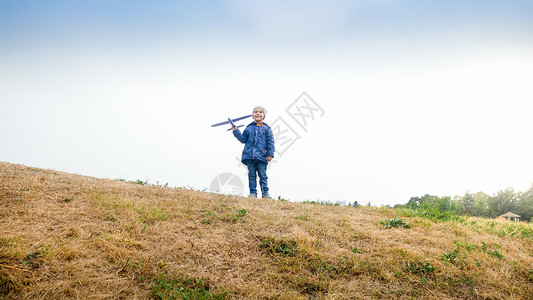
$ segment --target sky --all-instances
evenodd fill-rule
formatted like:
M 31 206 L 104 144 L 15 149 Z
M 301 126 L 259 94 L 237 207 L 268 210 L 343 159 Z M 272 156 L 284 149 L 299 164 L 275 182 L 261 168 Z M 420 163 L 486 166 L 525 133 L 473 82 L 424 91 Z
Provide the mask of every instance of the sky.
M 405 1 L 401 0 L 309 1 L 50 1 L 0 0 L 0 161 L 102 178 L 136 180 L 209 191 L 220 184 L 222 193 L 229 193 L 242 185 L 247 195 L 247 168 L 238 161 L 243 147 L 225 127 L 211 128 L 211 124 L 246 115 L 258 104 L 267 108 L 265 122 L 276 130 L 276 155 L 267 172 L 272 197 L 293 200 L 370 203 L 374 206 L 404 204 L 412 197 L 425 195 L 452 196 L 481 191 L 491 195 L 509 187 L 523 192 L 533 185 L 532 96 L 533 92 L 533 1 Z

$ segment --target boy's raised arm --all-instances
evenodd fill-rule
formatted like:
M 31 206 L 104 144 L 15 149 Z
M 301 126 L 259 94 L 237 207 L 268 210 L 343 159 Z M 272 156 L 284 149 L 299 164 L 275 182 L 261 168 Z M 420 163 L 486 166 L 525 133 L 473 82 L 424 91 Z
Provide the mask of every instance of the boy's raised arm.
M 237 139 L 238 140 L 242 143 L 245 144 L 247 139 L 246 139 L 245 135 L 241 134 L 240 130 L 236 127 L 233 127 L 233 134 Z

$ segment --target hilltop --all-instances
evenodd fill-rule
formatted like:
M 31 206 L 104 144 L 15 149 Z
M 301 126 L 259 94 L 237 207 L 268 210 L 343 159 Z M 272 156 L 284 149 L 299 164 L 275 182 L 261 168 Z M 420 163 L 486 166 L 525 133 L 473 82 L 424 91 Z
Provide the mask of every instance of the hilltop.
M 172 188 L 115 180 L 88 177 L 0 162 L 0 299 L 297 299 L 533 299 L 533 231 L 530 224 L 487 219 L 462 217 L 447 221 L 435 221 L 405 210 L 368 207 L 350 207 L 245 198 L 202 192 L 184 188 Z

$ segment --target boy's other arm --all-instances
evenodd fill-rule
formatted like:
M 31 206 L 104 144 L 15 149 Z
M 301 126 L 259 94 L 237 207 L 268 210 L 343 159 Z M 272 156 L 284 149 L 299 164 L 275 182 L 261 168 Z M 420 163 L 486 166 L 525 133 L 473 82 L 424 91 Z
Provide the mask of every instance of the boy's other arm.
M 267 161 L 271 161 L 274 156 L 275 150 L 274 140 L 272 130 L 269 128 L 267 132 L 267 143 L 266 148 L 267 152 L 266 154 L 267 158 Z

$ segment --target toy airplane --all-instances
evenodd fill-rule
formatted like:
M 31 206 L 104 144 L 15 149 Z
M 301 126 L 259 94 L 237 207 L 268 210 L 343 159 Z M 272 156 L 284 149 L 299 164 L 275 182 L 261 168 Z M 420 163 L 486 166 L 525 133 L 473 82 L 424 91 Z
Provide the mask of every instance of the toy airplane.
M 235 126 L 234 122 L 242 120 L 248 118 L 253 115 L 248 115 L 246 116 L 241 117 L 233 119 L 232 119 L 228 117 L 228 120 L 223 122 L 211 125 L 211 127 L 215 127 L 227 124 L 229 124 L 233 127 L 227 130 L 227 131 L 231 130 Z M 243 126 L 245 125 L 240 125 L 236 127 L 238 128 Z

